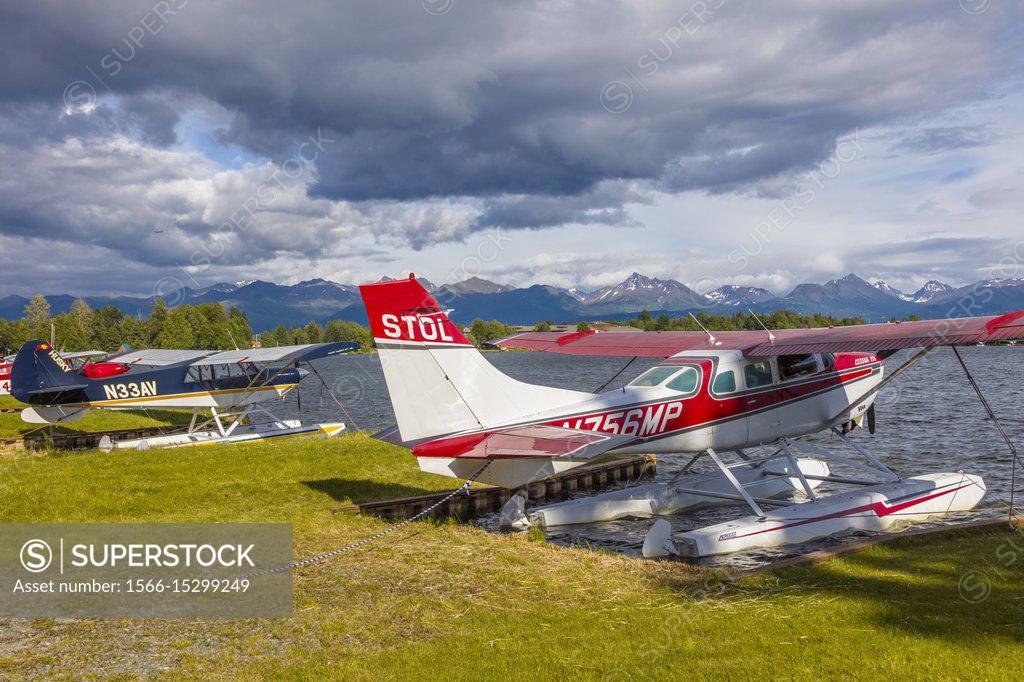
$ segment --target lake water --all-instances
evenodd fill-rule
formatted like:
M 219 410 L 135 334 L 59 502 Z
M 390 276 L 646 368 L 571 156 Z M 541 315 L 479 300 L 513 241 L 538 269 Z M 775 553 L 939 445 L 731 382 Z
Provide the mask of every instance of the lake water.
M 877 429 L 874 437 L 859 429 L 853 436 L 897 473 L 908 475 L 960 469 L 983 476 L 990 492 L 982 506 L 994 505 L 1009 497 L 1011 482 L 1011 456 L 968 383 L 951 349 L 942 348 L 933 352 L 880 392 L 877 402 Z M 395 423 L 377 355 L 354 355 L 317 363 L 319 371 L 348 412 L 348 426 L 373 431 Z M 1024 346 L 961 349 L 961 353 L 1003 425 L 1018 446 L 1024 441 Z M 535 384 L 595 391 L 626 365 L 627 358 L 572 357 L 541 353 L 499 352 L 484 354 L 495 366 L 514 378 Z M 593 546 L 638 555 L 645 535 L 653 520 L 649 519 L 630 519 L 553 529 L 547 537 L 557 544 Z M 744 553 L 708 560 L 704 563 L 750 567 L 796 553 L 864 537 L 856 534 L 842 539 L 829 539 L 802 546 Z M 301 384 L 302 418 L 305 422 L 339 420 L 339 409 L 328 395 L 321 393 L 319 381 L 312 375 Z M 728 506 L 669 517 L 677 532 L 703 526 L 747 513 L 742 507 Z M 658 361 L 637 359 L 605 390 L 612 390 L 633 378 Z M 659 455 L 658 478 L 670 478 L 688 458 Z M 814 436 L 811 440 L 842 455 L 848 452 L 827 435 Z M 291 396 L 280 411 L 282 415 L 299 417 L 296 398 Z M 904 351 L 885 362 L 889 372 L 910 354 Z M 857 471 L 829 462 L 837 475 L 857 476 Z M 973 511 L 967 518 L 976 518 L 1001 512 L 990 508 Z M 477 522 L 496 531 L 496 514 Z M 817 490 L 824 493 L 837 488 L 826 481 Z M 1024 476 L 1018 469 L 1018 502 Z M 935 523 L 966 520 L 964 516 Z

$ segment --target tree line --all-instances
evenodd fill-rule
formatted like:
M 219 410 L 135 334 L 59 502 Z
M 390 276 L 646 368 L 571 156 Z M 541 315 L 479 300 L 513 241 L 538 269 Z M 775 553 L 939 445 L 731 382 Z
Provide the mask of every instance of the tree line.
M 362 349 L 367 350 L 374 348 L 372 333 L 367 327 L 354 322 L 337 320 L 332 320 L 324 327 L 313 321 L 304 326 L 288 328 L 283 325 L 259 335 L 263 346 L 274 346 L 324 342 L 349 341 L 359 343 Z M 473 321 L 466 330 L 468 339 L 479 348 L 487 341 L 512 335 L 517 332 L 516 328 L 495 320 L 487 321 L 478 318 Z
M 803 315 L 787 310 L 781 310 L 768 314 L 755 316 L 740 311 L 732 315 L 710 314 L 700 313 L 696 315 L 697 321 L 690 317 L 671 318 L 664 313 L 655 318 L 647 310 L 643 310 L 636 319 L 627 321 L 623 324 L 647 331 L 702 331 L 701 326 L 712 331 L 739 331 L 763 329 L 761 322 L 770 329 L 791 329 L 857 325 L 866 324 L 863 316 L 847 317 L 838 317 L 817 313 L 810 315 Z
M 169 308 L 162 299 L 155 300 L 149 317 L 139 320 L 111 305 L 95 310 L 82 299 L 75 300 L 69 313 L 53 315 L 46 299 L 38 294 L 26 305 L 23 317 L 15 321 L 0 320 L 0 348 L 12 352 L 31 339 L 50 340 L 52 327 L 58 349 L 68 352 L 91 350 L 113 351 L 125 344 L 133 348 L 151 348 L 225 350 L 252 347 L 256 341 L 264 347 L 327 342 L 356 342 L 366 352 L 374 348 L 372 333 L 367 327 L 351 321 L 333 320 L 324 325 L 312 321 L 305 325 L 291 328 L 282 325 L 254 336 L 245 313 L 236 307 L 226 308 L 218 302 Z M 770 329 L 809 328 L 865 324 L 863 317 L 839 317 L 819 314 L 803 315 L 785 309 L 758 317 Z M 654 316 L 644 309 L 635 319 L 610 322 L 648 331 L 701 331 L 700 325 L 691 317 Z M 738 311 L 735 315 L 696 314 L 700 324 L 712 331 L 761 330 L 757 317 Z M 516 328 L 496 320 L 487 321 L 477 318 L 466 329 L 468 337 L 478 348 L 488 341 L 516 334 Z M 534 331 L 551 331 L 553 322 L 543 321 L 535 324 Z M 576 325 L 578 332 L 590 329 L 590 323 L 581 322 Z
M 327 342 L 356 342 L 365 352 L 374 349 L 372 334 L 368 328 L 355 322 L 334 320 L 324 326 L 312 321 L 305 325 L 291 328 L 282 325 L 254 336 L 245 313 L 236 307 L 226 308 L 218 302 L 169 308 L 163 299 L 156 299 L 148 317 L 140 320 L 113 306 L 93 309 L 82 299 L 75 300 L 69 312 L 53 315 L 49 304 L 43 296 L 37 295 L 26 305 L 23 318 L 13 321 L 0 319 L 0 348 L 12 353 L 31 339 L 50 341 L 52 331 L 57 349 L 67 352 L 97 350 L 111 352 L 126 344 L 134 349 L 151 348 L 219 350 L 251 347 L 257 342 L 264 347 Z M 496 321 L 485 321 L 477 319 L 469 327 L 469 337 L 475 344 L 516 333 L 514 328 Z
M 148 317 L 141 321 L 113 306 L 93 309 L 82 298 L 73 302 L 70 312 L 53 315 L 46 299 L 40 295 L 32 298 L 25 308 L 23 317 L 14 321 L 0 320 L 0 346 L 12 352 L 31 339 L 49 341 L 53 337 L 57 348 L 69 352 L 92 350 L 113 351 L 125 344 L 133 348 L 152 348 L 224 350 L 253 347 L 253 334 L 245 314 L 237 308 L 226 309 L 218 302 L 169 308 L 163 299 L 156 300 Z

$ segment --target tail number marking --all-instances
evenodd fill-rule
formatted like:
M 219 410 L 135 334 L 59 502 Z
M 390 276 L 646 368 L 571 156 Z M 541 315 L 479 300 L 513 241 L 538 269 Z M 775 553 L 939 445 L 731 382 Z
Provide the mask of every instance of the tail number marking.
M 157 381 L 145 381 L 128 383 L 108 384 L 103 386 L 107 399 L 122 399 L 144 397 L 151 397 L 157 395 Z
M 669 429 L 669 424 L 683 413 L 683 405 L 681 401 L 639 407 L 628 410 L 595 415 L 581 418 L 572 422 L 566 421 L 561 425 L 565 428 L 598 431 L 626 435 L 648 436 L 664 432 Z
M 431 317 L 408 315 L 399 316 L 391 314 L 385 314 L 380 317 L 386 336 L 398 339 L 403 337 L 402 322 L 406 328 L 406 338 L 412 340 L 437 341 L 454 342 L 454 338 L 446 330 L 444 324 L 440 324 Z M 419 333 L 417 337 L 417 328 Z

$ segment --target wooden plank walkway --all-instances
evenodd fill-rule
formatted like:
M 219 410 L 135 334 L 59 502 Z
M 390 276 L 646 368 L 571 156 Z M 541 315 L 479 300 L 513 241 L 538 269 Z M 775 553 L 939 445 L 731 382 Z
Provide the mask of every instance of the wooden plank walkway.
M 567 499 L 574 491 L 594 491 L 609 487 L 621 482 L 634 482 L 656 474 L 656 457 L 645 455 L 589 466 L 576 468 L 548 479 L 530 484 L 526 489 L 531 504 L 539 504 Z M 491 513 L 498 512 L 516 491 L 494 486 L 469 488 L 466 495 L 458 495 L 431 513 L 430 518 L 454 517 L 462 521 Z M 364 513 L 394 520 L 406 519 L 416 515 L 451 492 L 451 490 L 395 499 L 366 502 L 341 506 L 337 511 L 345 513 Z
M 173 425 L 93 432 L 49 434 L 42 430 L 18 439 L 10 439 L 14 441 L 21 441 L 26 449 L 35 450 L 57 449 L 62 450 L 79 450 L 96 448 L 103 436 L 109 436 L 113 441 L 135 439 L 181 431 L 184 427 L 180 425 Z

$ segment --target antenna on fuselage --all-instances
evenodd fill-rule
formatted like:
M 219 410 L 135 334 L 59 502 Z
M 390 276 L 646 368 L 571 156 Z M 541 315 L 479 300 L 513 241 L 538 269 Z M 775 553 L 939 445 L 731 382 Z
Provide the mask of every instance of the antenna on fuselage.
M 762 327 L 768 334 L 769 340 L 770 343 L 774 343 L 776 337 L 771 331 L 752 310 L 748 308 L 748 312 Z
M 690 312 L 689 315 L 702 330 L 707 334 L 710 345 L 714 345 L 717 343 L 716 339 L 712 333 L 706 328 L 692 312 Z

